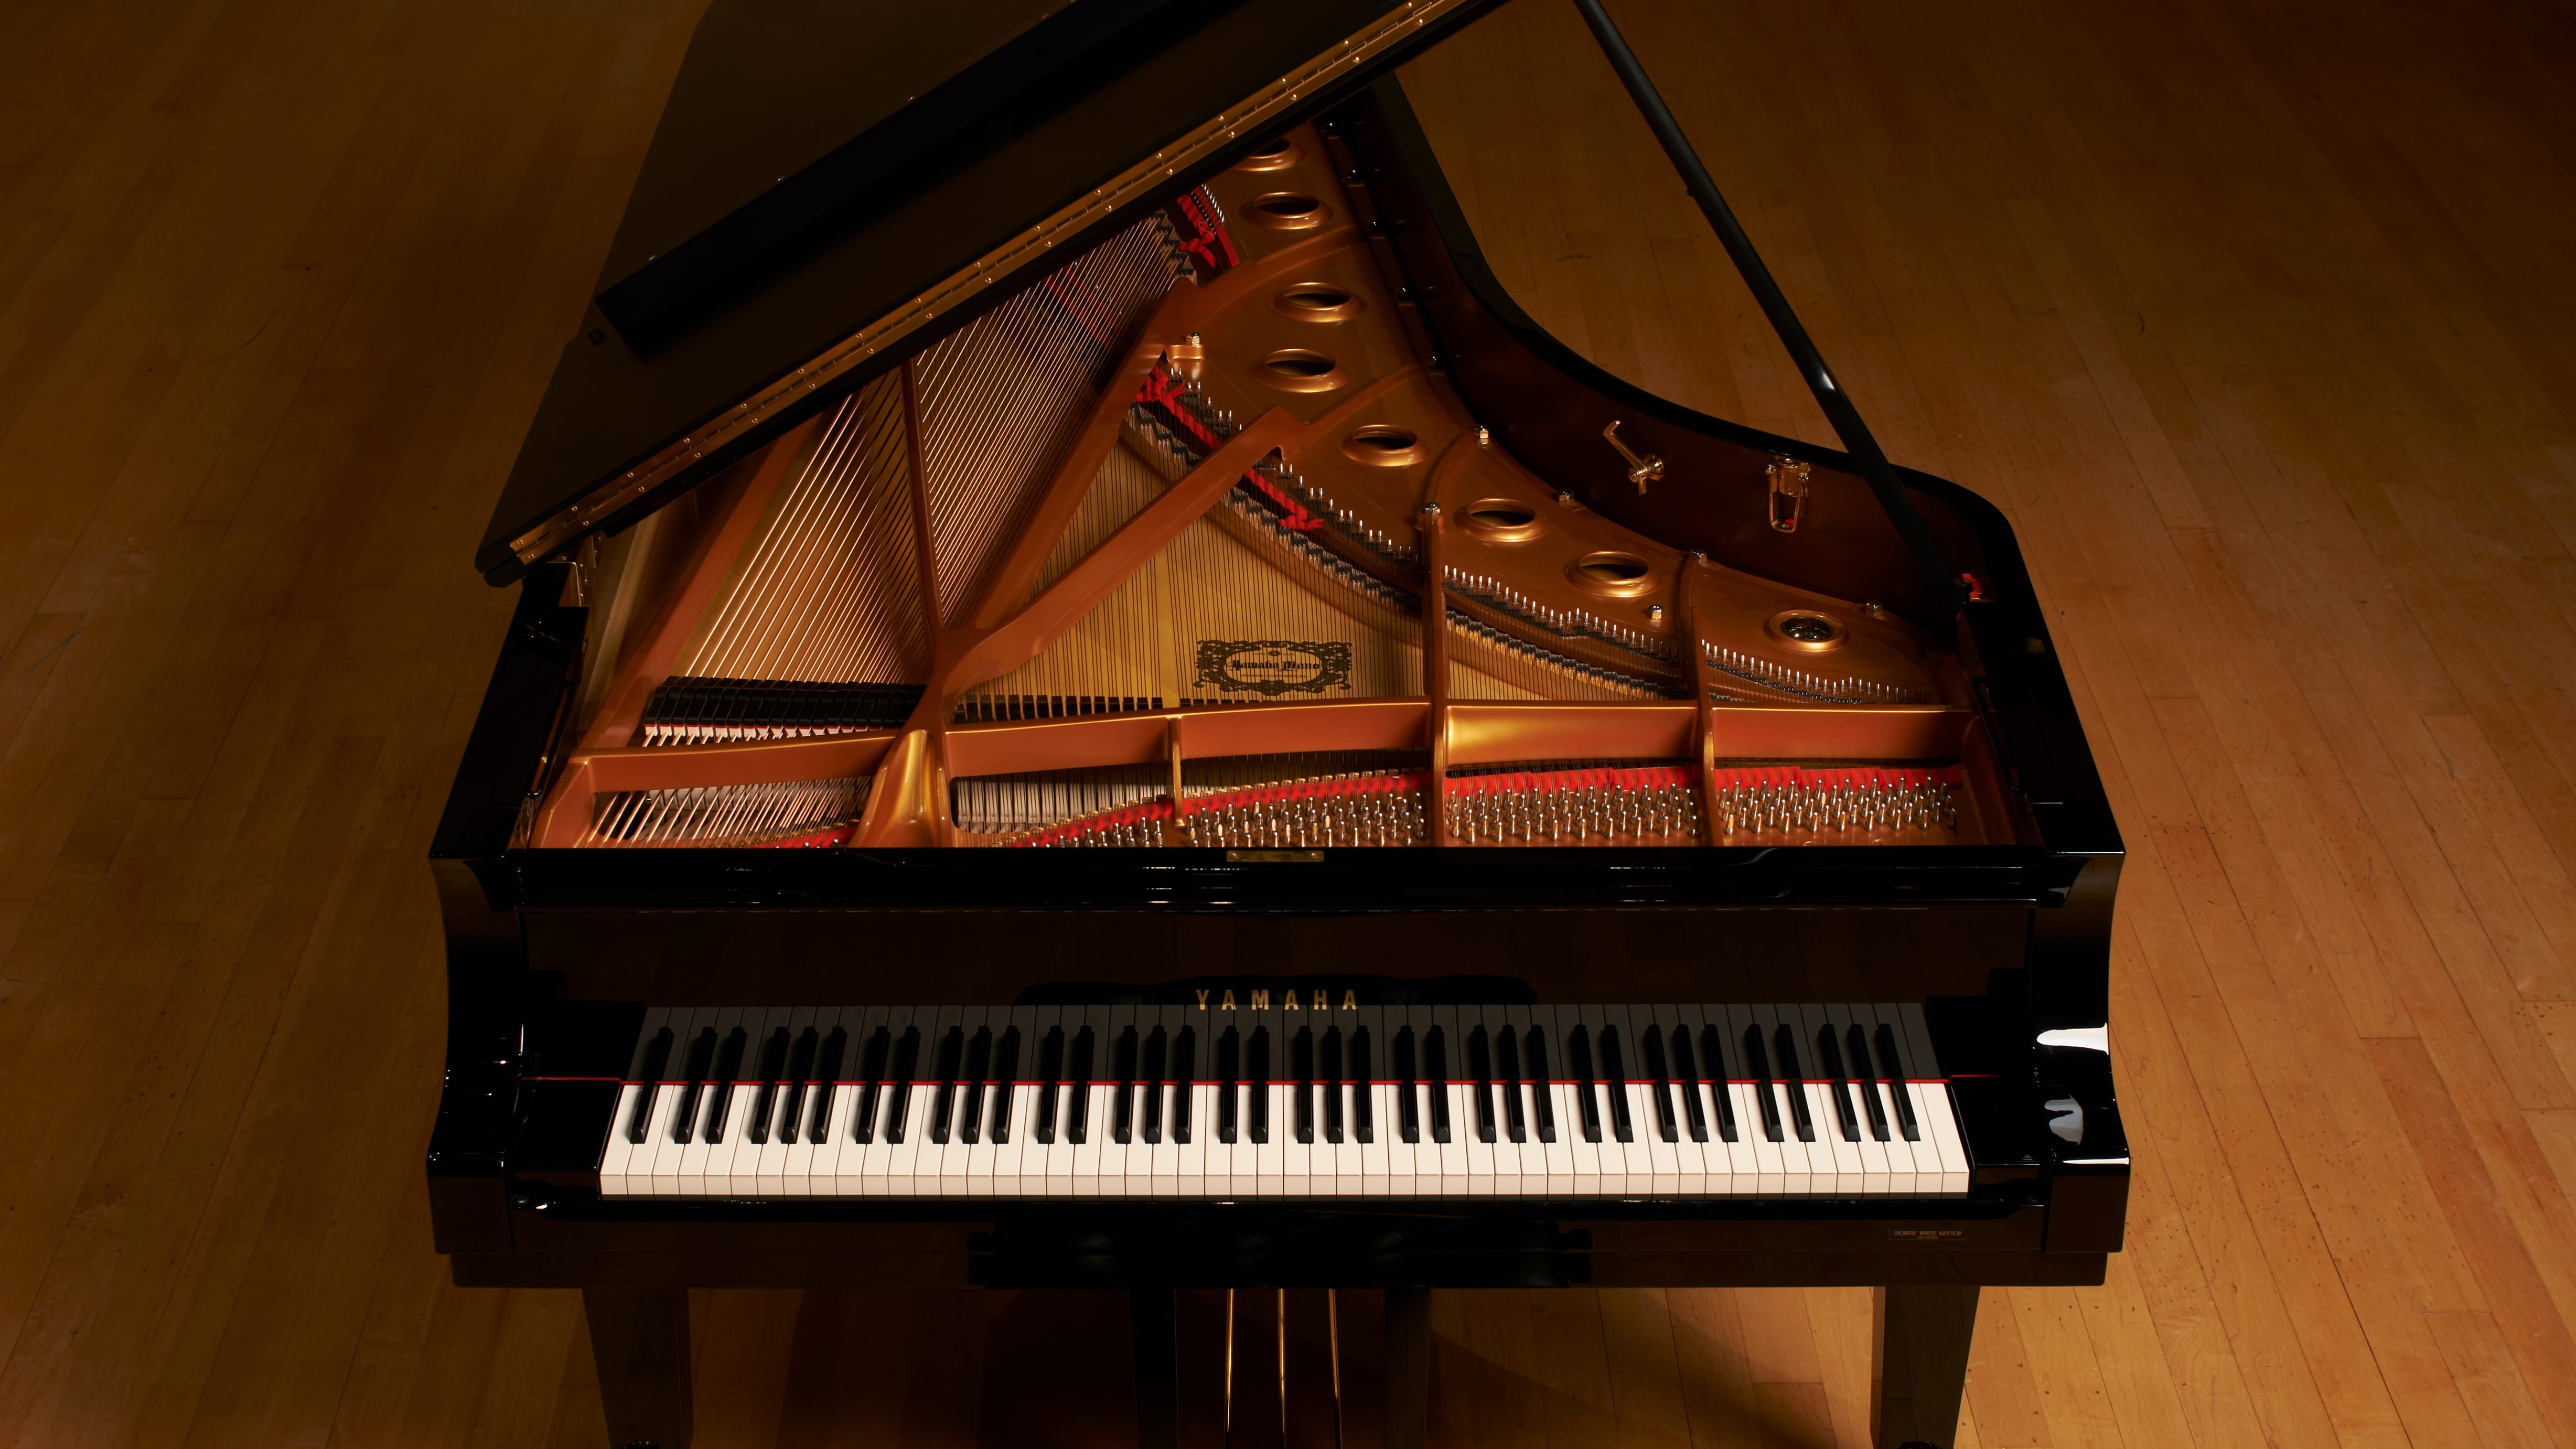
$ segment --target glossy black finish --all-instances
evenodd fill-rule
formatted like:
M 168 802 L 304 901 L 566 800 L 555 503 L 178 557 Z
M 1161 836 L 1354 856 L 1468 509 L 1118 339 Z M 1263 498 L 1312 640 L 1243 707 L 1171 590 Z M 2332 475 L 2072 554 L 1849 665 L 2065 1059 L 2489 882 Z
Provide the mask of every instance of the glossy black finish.
M 1396 8 L 1396 0 L 1101 0 L 1051 7 L 1042 0 L 985 0 L 960 7 L 732 0 L 704 16 L 593 302 L 566 345 L 477 552 L 474 566 L 497 584 L 522 572 L 509 543 L 528 529 L 1053 213 Z M 922 330 L 724 448 L 709 450 L 683 475 L 599 525 L 618 529 L 704 478 L 1030 283 L 1063 256 L 1132 224 L 1164 203 L 1158 195 L 1118 209 Z M 1352 75 L 1300 98 L 1291 125 L 1338 101 L 1485 9 L 1475 2 L 1448 12 Z M 1177 191 L 1233 162 L 1229 153 L 1172 180 Z

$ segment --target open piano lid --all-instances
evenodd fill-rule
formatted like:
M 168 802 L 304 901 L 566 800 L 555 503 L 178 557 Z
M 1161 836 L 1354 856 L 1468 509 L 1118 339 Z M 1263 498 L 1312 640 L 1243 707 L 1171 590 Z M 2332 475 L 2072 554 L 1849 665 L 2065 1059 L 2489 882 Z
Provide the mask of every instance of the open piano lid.
M 1251 145 L 1342 97 L 1486 7 L 1486 0 L 951 0 L 932 6 L 848 4 L 834 0 L 717 0 L 700 21 L 580 329 L 564 350 L 475 558 L 496 585 L 601 526 L 616 526 L 714 473 L 781 429 L 963 323 L 1077 250 L 1131 222 L 1183 185 L 1221 169 Z

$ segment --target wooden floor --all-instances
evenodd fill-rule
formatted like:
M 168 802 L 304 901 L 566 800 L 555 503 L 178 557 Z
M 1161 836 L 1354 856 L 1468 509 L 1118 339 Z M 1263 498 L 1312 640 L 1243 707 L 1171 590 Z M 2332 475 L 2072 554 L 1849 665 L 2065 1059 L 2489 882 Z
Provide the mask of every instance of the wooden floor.
M 2116 926 L 2114 1046 L 2138 1165 L 2128 1249 L 2102 1289 L 1989 1294 L 1960 1441 L 1980 1445 L 2576 1445 L 2576 566 L 2576 29 L 2538 0 L 2183 0 L 2175 6 L 1618 1 L 1617 10 L 1891 454 L 1994 497 L 2020 529 L 2132 852 Z M 27 0 L 0 66 L 0 1155 L 0 1443 L 12 1445 L 594 1445 L 600 1438 L 586 1344 L 570 1295 L 453 1291 L 429 1248 L 419 1165 L 441 1061 L 441 952 L 422 853 L 509 606 L 467 566 L 489 504 L 584 299 L 693 19 L 692 0 L 468 6 L 439 0 Z M 1686 404 L 1814 438 L 1826 434 L 1569 7 L 1516 0 L 1415 70 L 1416 94 L 1506 279 L 1542 320 L 1607 366 Z M 1864 1293 L 1449 1295 L 1437 1310 L 1436 1433 L 1452 1445 L 1862 1444 L 1867 1403 Z M 697 1379 L 703 1445 L 1116 1441 L 1118 1367 L 1007 1296 L 715 1294 L 704 1301 Z

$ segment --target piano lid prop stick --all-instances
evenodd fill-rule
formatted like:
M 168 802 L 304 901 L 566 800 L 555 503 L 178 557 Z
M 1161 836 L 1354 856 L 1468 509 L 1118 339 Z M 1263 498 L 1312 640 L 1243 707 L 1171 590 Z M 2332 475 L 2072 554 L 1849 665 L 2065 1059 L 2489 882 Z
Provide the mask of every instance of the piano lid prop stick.
M 1930 590 L 1929 602 L 1946 613 L 1963 598 L 1959 574 L 1947 564 L 1935 539 L 1847 394 L 1839 387 L 1817 348 L 1627 42 L 1599 0 L 1573 1 L 1771 324 L 1863 478 L 1892 522 Z

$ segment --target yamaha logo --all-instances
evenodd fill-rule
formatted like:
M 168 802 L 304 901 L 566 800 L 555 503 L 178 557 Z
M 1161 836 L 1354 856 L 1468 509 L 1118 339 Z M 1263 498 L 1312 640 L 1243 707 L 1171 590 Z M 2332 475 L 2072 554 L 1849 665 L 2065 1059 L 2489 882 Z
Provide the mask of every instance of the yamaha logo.
M 1228 988 L 1194 989 L 1199 1010 L 1274 1010 L 1274 999 L 1278 1010 L 1322 1012 L 1359 1009 L 1355 990 L 1343 989 L 1337 1009 L 1329 990 L 1319 988 L 1305 994 L 1295 987 L 1284 987 L 1275 992 L 1270 988 L 1247 988 L 1240 1003 L 1235 990 Z M 1211 1003 L 1212 990 L 1219 999 Z

